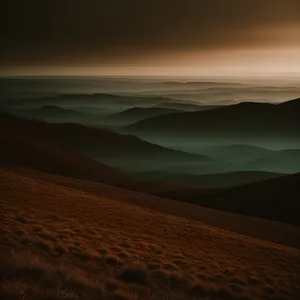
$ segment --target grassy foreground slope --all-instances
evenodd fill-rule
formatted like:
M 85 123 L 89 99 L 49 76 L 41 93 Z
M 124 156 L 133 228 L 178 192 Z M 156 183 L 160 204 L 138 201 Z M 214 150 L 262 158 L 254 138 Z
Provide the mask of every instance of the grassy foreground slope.
M 0 292 L 1 299 L 202 299 L 299 299 L 300 250 L 236 234 L 189 220 L 120 202 L 110 198 L 92 195 L 88 193 L 2 169 L 0 173 L 1 237 L 1 279 Z
M 104 197 L 121 201 L 125 203 L 156 211 L 199 222 L 231 232 L 248 236 L 300 249 L 300 227 L 289 224 L 258 218 L 226 212 L 184 202 L 160 197 L 142 192 L 129 190 L 99 182 L 95 182 L 67 177 L 38 172 L 30 169 L 8 166 L 2 166 L 3 170 L 16 173 L 32 179 L 54 184 L 64 187 L 70 188 L 99 197 Z M 179 187 L 171 183 L 152 183 L 148 182 L 147 186 L 153 193 L 158 194 L 170 193 L 172 191 L 181 194 L 175 189 Z M 194 192 L 198 193 L 199 189 L 195 188 Z

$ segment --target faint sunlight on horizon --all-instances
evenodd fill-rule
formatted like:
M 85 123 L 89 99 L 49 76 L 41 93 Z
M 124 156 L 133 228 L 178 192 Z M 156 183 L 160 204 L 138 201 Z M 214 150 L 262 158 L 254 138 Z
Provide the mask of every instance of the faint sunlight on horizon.
M 300 52 L 297 47 L 291 48 L 280 48 L 257 49 L 238 49 L 206 51 L 192 51 L 180 53 L 165 53 L 159 56 L 136 58 L 129 59 L 125 62 L 116 60 L 108 63 L 102 63 L 95 57 L 87 62 L 77 62 L 55 65 L 13 65 L 0 67 L 0 75 L 5 76 L 98 76 L 185 76 L 189 76 L 193 77 L 202 76 L 221 77 L 225 76 L 260 77 L 276 77 L 285 76 L 292 77 L 300 75 Z

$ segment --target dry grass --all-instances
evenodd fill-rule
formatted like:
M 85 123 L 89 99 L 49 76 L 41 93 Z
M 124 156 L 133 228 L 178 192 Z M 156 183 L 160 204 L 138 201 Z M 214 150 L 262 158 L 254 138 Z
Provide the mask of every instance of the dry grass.
M 300 275 L 300 250 L 232 233 L 193 221 L 141 208 L 104 197 L 99 197 L 77 190 L 31 178 L 12 172 L 1 170 L 0 174 L 1 262 L 1 276 L 0 299 L 7 299 L 134 299 L 298 299 L 300 294 L 299 289 Z
M 101 183 L 65 177 L 34 171 L 29 169 L 1 166 L 11 172 L 16 172 L 30 178 L 61 186 L 66 187 L 97 196 L 119 200 L 125 203 L 131 204 L 184 218 L 187 219 L 197 221 L 232 232 L 257 238 L 293 247 L 300 249 L 300 227 L 268 220 L 244 216 L 207 208 L 197 205 L 193 205 L 185 203 L 131 191 L 108 185 Z M 152 184 L 148 187 L 152 189 Z

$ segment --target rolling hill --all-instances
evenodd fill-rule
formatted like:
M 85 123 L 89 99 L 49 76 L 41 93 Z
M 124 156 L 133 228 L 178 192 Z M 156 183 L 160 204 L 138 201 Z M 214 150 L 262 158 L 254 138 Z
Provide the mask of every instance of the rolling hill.
M 26 174 L 0 169 L 0 192 L 1 220 L 4 227 L 1 227 L 0 292 L 1 299 L 17 299 L 26 295 L 27 299 L 41 299 L 49 297 L 49 285 L 54 299 L 64 300 L 66 296 L 77 299 L 157 299 L 159 290 L 159 299 L 185 299 L 190 300 L 204 297 L 209 300 L 218 299 L 241 299 L 242 296 L 257 299 L 268 298 L 273 295 L 291 299 L 297 299 L 300 266 L 298 249 L 222 230 L 203 223 L 127 203 L 101 194 L 97 196 L 82 190 L 71 188 L 60 183 L 61 179 L 54 176 L 52 181 L 44 175 L 35 172 L 36 177 Z M 270 222 L 269 232 L 280 236 L 284 225 Z M 192 214 L 193 210 L 190 204 L 180 204 L 191 208 L 186 211 Z M 143 196 L 140 194 L 138 202 L 143 203 Z M 240 221 L 240 227 L 246 226 L 244 222 Z M 130 196 L 120 194 L 123 199 Z M 260 231 L 264 231 L 264 227 L 259 225 Z M 209 216 L 210 210 L 204 209 Z M 162 211 L 166 207 L 160 204 Z M 234 222 L 234 215 L 229 220 Z M 257 220 L 257 225 L 262 221 Z
M 300 129 L 298 118 L 300 112 L 299 107 L 300 98 L 280 104 L 256 103 L 245 102 L 209 110 L 183 113 L 177 113 L 154 117 L 136 123 L 125 128 L 125 131 L 141 135 L 166 136 L 173 136 L 184 135 L 189 136 L 202 135 L 199 137 L 223 137 L 221 136 L 243 137 L 248 136 L 257 138 L 267 136 L 269 139 L 279 137 L 299 139 Z
M 98 93 L 94 94 L 61 94 L 52 96 L 31 98 L 27 99 L 11 99 L 8 101 L 2 101 L 2 106 L 9 107 L 29 106 L 33 106 L 38 107 L 46 105 L 62 105 L 72 107 L 70 106 L 86 105 L 90 106 L 101 107 L 104 105 L 109 105 L 112 107 L 121 107 L 136 106 L 138 103 L 142 106 L 149 106 L 158 105 L 169 98 L 153 97 L 124 96 L 110 94 Z
M 21 110 L 32 113 L 26 119 L 0 112 L 0 299 L 9 300 L 266 300 L 298 300 L 300 293 L 300 170 L 298 118 L 300 100 L 295 100 L 279 104 L 245 103 L 203 111 L 206 107 L 155 96 L 118 96 L 98 93 L 120 92 L 150 95 L 162 91 L 159 95 L 189 93 L 185 96 L 210 103 L 209 93 L 224 99 L 234 91 L 236 99 L 242 95 L 237 89 L 247 89 L 256 98 L 268 89 L 273 93 L 289 95 L 285 88 L 210 82 L 176 82 L 142 78 L 140 82 L 127 77 L 109 79 L 94 77 L 50 78 L 42 77 L 0 79 L 0 103 L 16 112 Z M 81 123 L 84 118 L 94 121 L 127 123 L 146 124 L 138 133 L 158 136 L 166 143 L 159 146 L 133 136 L 90 127 Z M 274 139 L 279 145 L 271 150 L 234 140 L 237 135 L 265 140 Z M 284 167 L 299 173 L 290 175 L 258 171 L 261 168 Z M 121 170 L 129 170 L 156 181 L 143 180 Z M 284 138 L 294 139 L 283 151 Z M 258 168 L 251 172 L 241 172 L 239 168 Z M 176 107 L 183 113 L 172 111 Z M 210 140 L 206 145 L 203 136 Z M 40 118 L 39 122 L 28 118 Z M 293 94 L 298 90 L 291 87 Z M 62 94 L 70 92 L 79 94 Z
M 75 119 L 80 120 L 81 118 L 85 118 L 89 116 L 88 115 L 80 111 L 55 105 L 46 105 L 41 107 L 30 109 L 23 109 L 11 110 L 10 112 L 17 116 L 35 119 L 47 121 L 51 121 L 55 122 L 57 120 L 65 120 L 65 123 L 66 122 L 71 119 Z
M 121 186 L 129 188 L 137 186 L 138 180 L 127 174 L 92 160 L 68 148 L 44 141 L 27 133 L 9 132 L 0 128 L 0 142 L 1 146 L 0 153 L 0 164 L 22 167 L 25 167 L 43 172 L 84 179 L 94 181 L 98 181 L 113 185 Z
M 243 160 L 250 160 L 254 158 L 268 157 L 275 154 L 275 151 L 261 147 L 251 145 L 239 144 L 232 144 L 230 145 L 223 145 L 203 147 L 198 150 L 197 152 L 208 153 L 212 156 L 216 158 L 232 160 L 232 161 Z
M 150 117 L 162 115 L 171 113 L 178 112 L 178 110 L 165 108 L 157 107 L 134 107 L 118 113 L 111 117 L 111 119 L 120 123 L 130 124 L 139 121 L 143 120 Z
M 200 205 L 239 214 L 269 219 L 292 224 L 300 225 L 299 215 L 300 209 L 300 173 L 281 177 L 233 187 L 229 188 L 211 191 L 198 191 L 194 190 L 190 192 L 186 190 L 162 193 L 161 196 L 181 200 Z
M 153 165 L 153 158 L 159 155 L 161 160 L 166 160 L 166 155 L 173 156 L 167 159 L 174 159 L 178 162 L 179 158 L 188 154 L 167 149 L 149 144 L 133 137 L 124 136 L 110 132 L 71 124 L 57 125 L 25 120 L 20 118 L 10 116 L 2 113 L 0 120 L 1 144 L 1 163 L 32 168 L 40 171 L 91 180 L 100 181 L 134 190 L 142 191 L 173 199 L 177 199 L 232 212 L 276 220 L 294 224 L 298 224 L 299 203 L 295 197 L 287 197 L 287 193 L 299 194 L 299 176 L 285 177 L 238 187 L 220 190 L 204 190 L 193 188 L 193 193 L 189 192 L 190 188 L 188 186 L 172 184 L 166 188 L 158 188 L 159 183 L 143 183 L 135 178 L 114 169 L 95 162 L 88 158 L 73 151 L 79 149 L 81 153 L 90 148 L 101 153 L 103 159 L 108 156 L 120 156 L 130 150 L 139 152 L 141 160 L 145 159 L 142 154 L 149 157 L 154 150 L 148 165 Z M 192 161 L 196 158 L 192 155 L 188 158 Z M 128 164 L 133 162 L 125 156 Z M 84 144 L 84 148 L 79 147 Z
M 0 107 L 4 108 L 38 108 L 44 106 L 61 106 L 69 108 L 84 106 L 85 107 L 92 107 L 96 109 L 102 108 L 103 109 L 108 109 L 115 112 L 121 112 L 121 111 L 136 107 L 145 108 L 157 107 L 167 105 L 176 105 L 183 110 L 190 108 L 197 109 L 202 107 L 195 104 L 190 104 L 183 101 L 171 99 L 166 97 L 152 96 L 143 96 L 119 95 L 100 93 L 96 93 L 94 94 L 60 94 L 51 96 L 28 98 L 24 99 L 20 98 L 16 98 L 0 101 Z M 164 109 L 168 107 L 160 107 Z M 169 109 L 174 109 L 170 107 Z
M 166 148 L 146 142 L 136 137 L 128 135 L 123 135 L 106 130 L 87 127 L 76 124 L 54 124 L 39 122 L 31 120 L 27 120 L 15 117 L 2 113 L 0 123 L 2 130 L 12 132 L 16 131 L 21 134 L 32 135 L 42 141 L 47 141 L 59 145 L 63 145 L 99 161 L 108 163 L 125 164 L 134 166 L 134 160 L 137 166 L 137 161 L 144 161 L 145 164 L 152 165 L 162 163 L 171 164 L 183 162 L 199 162 L 212 161 L 208 156 L 191 154 Z
M 78 115 L 83 114 L 78 111 L 73 109 L 61 107 L 56 105 L 46 105 L 44 106 L 43 106 L 34 110 L 37 114 L 56 115 L 65 115 L 74 114 Z
M 300 149 L 273 150 L 251 145 L 236 144 L 228 145 L 209 146 L 203 147 L 200 142 L 196 145 L 190 147 L 183 144 L 177 149 L 183 150 L 188 149 L 192 152 L 197 154 L 208 155 L 213 158 L 217 162 L 216 166 L 212 166 L 210 170 L 223 169 L 227 172 L 238 171 L 258 171 L 263 172 L 265 171 L 279 173 L 285 173 L 292 174 L 300 171 Z M 182 167 L 182 173 L 185 173 L 184 169 L 189 169 Z M 203 167 L 199 166 L 199 175 L 202 168 Z M 277 142 L 280 146 L 280 141 Z M 177 166 L 176 169 L 180 171 Z M 214 172 L 218 174 L 218 171 Z
M 286 175 L 282 173 L 275 173 L 259 171 L 244 171 L 236 172 L 220 173 L 197 175 L 193 174 L 177 173 L 171 173 L 160 171 L 162 172 L 151 172 L 137 173 L 136 175 L 142 178 L 149 180 L 156 180 L 172 182 L 185 183 L 183 184 L 198 186 L 204 188 L 217 188 L 230 187 L 258 181 L 279 177 Z
M 161 155 L 164 160 L 170 155 L 173 161 L 180 159 L 192 162 L 199 157 L 205 161 L 212 161 L 208 158 L 168 149 L 150 144 L 131 136 L 125 136 L 99 129 L 95 129 L 73 124 L 51 124 L 27 120 L 0 113 L 0 217 L 1 221 L 0 274 L 0 299 L 84 299 L 125 300 L 144 299 L 192 300 L 204 298 L 209 300 L 224 299 L 267 299 L 277 297 L 294 300 L 298 297 L 300 236 L 299 227 L 255 217 L 259 211 L 265 214 L 258 216 L 275 220 L 280 215 L 280 221 L 294 224 L 299 211 L 299 174 L 228 189 L 204 189 L 163 182 L 143 182 L 132 176 L 92 160 L 74 150 L 95 148 L 104 157 L 120 157 L 124 151 L 136 155 L 140 153 L 141 161 L 153 153 L 149 162 L 153 164 L 152 158 Z M 212 205 L 218 210 L 206 207 Z M 182 201 L 171 200 L 165 197 L 177 199 Z M 248 215 L 235 214 L 230 211 Z
M 134 176 L 103 164 L 89 158 L 67 147 L 54 144 L 48 141 L 45 141 L 36 136 L 17 131 L 9 132 L 0 129 L 0 142 L 1 146 L 0 153 L 0 166 L 5 167 L 19 168 L 29 170 L 36 170 L 45 173 L 54 174 L 71 178 L 72 179 L 79 179 L 103 183 L 124 188 L 130 190 L 148 193 L 159 193 L 175 189 L 179 187 L 186 188 L 185 184 L 176 184 L 168 182 L 143 181 Z

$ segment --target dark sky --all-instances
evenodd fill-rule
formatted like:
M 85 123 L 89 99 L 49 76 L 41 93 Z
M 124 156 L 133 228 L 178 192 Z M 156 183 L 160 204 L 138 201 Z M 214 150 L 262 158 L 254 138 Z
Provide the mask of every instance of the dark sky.
M 50 65 L 54 66 L 65 65 L 93 65 L 144 64 L 164 61 L 164 57 L 174 57 L 174 63 L 178 57 L 183 62 L 188 53 L 228 52 L 237 50 L 256 51 L 260 49 L 300 49 L 300 0 L 151 0 L 11 0 L 4 0 L 0 7 L 1 15 L 1 35 L 0 62 L 1 66 L 20 65 Z

